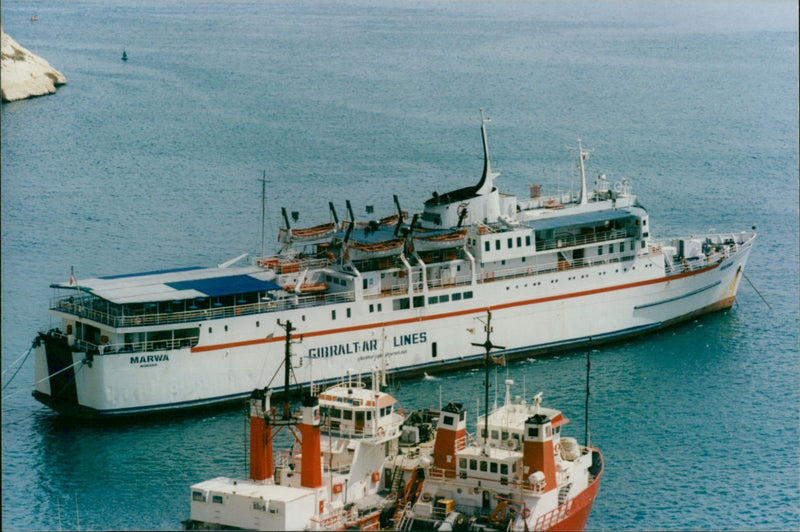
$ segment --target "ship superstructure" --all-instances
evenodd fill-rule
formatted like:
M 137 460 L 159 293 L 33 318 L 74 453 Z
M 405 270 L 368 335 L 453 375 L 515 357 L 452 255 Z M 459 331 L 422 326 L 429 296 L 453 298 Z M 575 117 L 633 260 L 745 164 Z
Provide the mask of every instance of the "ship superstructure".
M 652 238 L 650 218 L 625 179 L 612 184 L 603 175 L 588 189 L 585 166 L 588 153 L 579 142 L 576 150 L 581 179 L 579 194 L 542 195 L 538 184 L 525 199 L 499 192 L 490 162 L 485 120 L 481 121 L 484 167 L 478 184 L 443 193 L 434 192 L 420 211 L 409 216 L 395 195 L 396 214 L 375 220 L 357 221 L 348 200 L 346 219 L 340 220 L 331 203 L 331 221 L 308 229 L 294 229 L 285 213 L 278 254 L 258 257 L 251 266 L 236 266 L 234 261 L 212 268 L 191 268 L 83 279 L 52 285 L 56 293 L 50 310 L 58 325 L 39 334 L 36 355 L 36 398 L 60 411 L 85 416 L 125 415 L 206 405 L 243 398 L 266 383 L 283 357 L 284 322 L 292 321 L 303 335 L 303 344 L 295 345 L 296 375 L 301 384 L 336 382 L 349 370 L 367 376 L 377 365 L 393 376 L 479 363 L 481 354 L 460 331 L 472 330 L 489 307 L 503 330 L 498 339 L 508 356 L 536 354 L 639 334 L 732 305 L 756 234 L 752 232 L 712 234 L 656 241 Z

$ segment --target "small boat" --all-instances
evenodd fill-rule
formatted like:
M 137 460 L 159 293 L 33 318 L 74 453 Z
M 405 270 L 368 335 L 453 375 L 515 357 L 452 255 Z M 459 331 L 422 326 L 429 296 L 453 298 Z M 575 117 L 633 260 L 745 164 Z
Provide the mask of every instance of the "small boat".
M 292 292 L 296 291 L 302 294 L 323 293 L 327 291 L 330 287 L 325 283 L 305 283 L 299 285 L 299 289 L 294 285 L 287 285 L 283 287 L 286 292 Z
M 32 15 L 30 18 L 31 23 L 32 22 L 34 22 L 38 21 L 38 17 L 36 15 Z
M 123 61 L 127 61 L 128 59 L 128 57 L 126 51 L 123 51 L 123 53 L 121 59 Z
M 413 250 L 419 253 L 424 252 L 459 247 L 463 246 L 466 242 L 468 230 L 464 228 L 452 231 L 438 232 L 431 234 L 414 234 L 412 239 L 413 243 Z
M 307 228 L 295 229 L 288 229 L 283 227 L 279 228 L 279 234 L 278 241 L 283 242 L 288 240 L 297 242 L 324 239 L 330 236 L 335 231 L 336 227 L 334 222 L 323 224 Z
M 348 243 L 348 259 L 354 261 L 384 258 L 399 255 L 403 252 L 405 239 L 401 237 L 387 240 L 370 243 L 352 242 Z

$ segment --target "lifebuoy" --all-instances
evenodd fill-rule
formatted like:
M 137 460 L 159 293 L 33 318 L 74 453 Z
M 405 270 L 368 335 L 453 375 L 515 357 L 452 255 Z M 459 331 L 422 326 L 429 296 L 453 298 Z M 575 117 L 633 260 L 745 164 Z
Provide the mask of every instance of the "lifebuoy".
M 423 493 L 421 497 L 422 502 L 430 502 L 432 499 L 432 497 L 430 493 Z
M 377 435 L 379 436 L 383 436 L 385 435 L 385 431 L 383 427 L 379 427 L 377 430 Z
M 562 448 L 560 442 L 557 442 L 554 447 L 554 450 L 555 454 L 561 455 Z

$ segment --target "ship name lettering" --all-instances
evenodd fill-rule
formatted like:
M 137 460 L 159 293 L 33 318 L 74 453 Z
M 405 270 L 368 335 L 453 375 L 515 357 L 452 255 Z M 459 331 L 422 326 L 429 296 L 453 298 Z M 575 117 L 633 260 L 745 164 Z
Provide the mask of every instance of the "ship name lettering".
M 427 340 L 427 336 L 426 332 L 420 332 L 418 333 L 408 334 L 394 337 L 394 346 L 397 347 L 407 345 L 425 343 Z
M 158 355 L 153 355 L 131 356 L 130 359 L 130 364 L 142 364 L 159 362 L 164 361 L 169 361 L 168 354 L 160 354 Z

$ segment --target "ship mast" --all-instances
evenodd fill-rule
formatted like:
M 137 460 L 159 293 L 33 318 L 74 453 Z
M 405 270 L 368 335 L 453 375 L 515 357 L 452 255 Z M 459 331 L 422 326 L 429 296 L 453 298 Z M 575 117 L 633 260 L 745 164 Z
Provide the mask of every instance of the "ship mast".
M 488 424 L 489 410 L 488 406 L 489 402 L 489 380 L 490 354 L 490 349 L 504 349 L 504 346 L 494 345 L 490 339 L 490 335 L 493 329 L 491 326 L 491 311 L 487 308 L 487 321 L 484 327 L 486 334 L 486 340 L 482 343 L 472 343 L 473 346 L 484 347 L 485 351 L 484 359 L 485 373 L 484 387 L 485 389 L 485 408 L 486 410 L 484 422 L 484 448 L 486 447 L 488 440 Z

